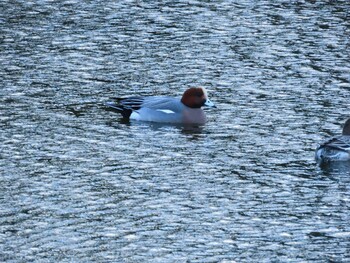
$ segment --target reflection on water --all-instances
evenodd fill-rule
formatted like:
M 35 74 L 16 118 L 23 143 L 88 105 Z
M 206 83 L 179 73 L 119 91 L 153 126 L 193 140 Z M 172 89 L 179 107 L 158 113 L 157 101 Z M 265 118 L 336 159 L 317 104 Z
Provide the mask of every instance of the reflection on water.
M 348 175 L 350 176 L 350 162 L 346 161 L 342 162 L 334 162 L 324 163 L 320 164 L 320 168 L 321 168 L 324 175 L 327 176 L 331 177 L 335 176 L 336 177 L 340 174 L 345 176 Z
M 349 163 L 340 163 L 318 166 L 313 158 L 317 143 L 336 134 L 349 115 L 348 102 L 350 86 L 349 27 L 350 2 L 346 1 L 239 1 L 165 1 L 161 3 L 136 1 L 39 1 L 1 1 L 0 30 L 0 141 L 0 260 L 11 262 L 30 261 L 185 262 L 345 262 L 350 257 L 349 196 Z M 136 95 L 164 95 L 180 97 L 186 88 L 195 85 L 205 86 L 218 109 L 207 111 L 209 122 L 201 127 L 187 127 L 123 121 L 117 114 L 107 111 L 103 105 L 109 98 Z

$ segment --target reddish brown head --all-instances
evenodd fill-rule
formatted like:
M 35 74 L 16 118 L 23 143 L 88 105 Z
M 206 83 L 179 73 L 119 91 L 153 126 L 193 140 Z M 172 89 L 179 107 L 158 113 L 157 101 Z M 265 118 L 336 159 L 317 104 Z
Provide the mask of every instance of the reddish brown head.
M 344 127 L 343 128 L 342 135 L 350 135 L 350 117 L 345 123 Z
M 182 97 L 181 102 L 188 107 L 193 108 L 200 108 L 203 106 L 208 106 L 215 107 L 213 103 L 207 98 L 207 94 L 205 89 L 200 87 L 196 88 L 192 87 L 194 88 L 190 88 L 185 91 Z

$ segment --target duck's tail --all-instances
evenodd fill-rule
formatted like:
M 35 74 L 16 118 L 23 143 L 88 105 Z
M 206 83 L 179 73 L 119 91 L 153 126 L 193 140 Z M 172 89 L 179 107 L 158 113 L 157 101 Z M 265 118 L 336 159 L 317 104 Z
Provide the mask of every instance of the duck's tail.
M 129 109 L 125 107 L 122 105 L 118 104 L 114 102 L 106 102 L 105 105 L 106 106 L 110 109 L 119 113 L 122 114 L 123 118 L 128 119 L 130 116 L 132 112 L 132 109 Z

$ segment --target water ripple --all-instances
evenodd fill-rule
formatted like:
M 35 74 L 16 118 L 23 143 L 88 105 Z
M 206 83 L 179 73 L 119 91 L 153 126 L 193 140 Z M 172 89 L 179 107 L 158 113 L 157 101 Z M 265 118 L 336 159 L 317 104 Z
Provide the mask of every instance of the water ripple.
M 315 148 L 320 141 L 341 132 L 341 125 L 348 116 L 349 68 L 349 1 L 239 1 L 166 1 L 159 3 L 124 1 L 111 2 L 51 1 L 41 0 L 36 2 L 20 1 L 2 1 L 0 5 L 6 12 L 0 15 L 0 62 L 1 66 L 0 113 L 0 193 L 0 260 L 6 262 L 34 261 L 175 262 L 331 262 L 345 262 L 349 256 L 349 163 L 317 166 L 313 158 Z M 219 109 L 207 111 L 209 122 L 203 127 L 186 127 L 121 121 L 117 115 L 106 110 L 103 104 L 111 98 L 133 95 L 170 95 L 179 97 L 185 88 L 193 85 L 204 85 Z

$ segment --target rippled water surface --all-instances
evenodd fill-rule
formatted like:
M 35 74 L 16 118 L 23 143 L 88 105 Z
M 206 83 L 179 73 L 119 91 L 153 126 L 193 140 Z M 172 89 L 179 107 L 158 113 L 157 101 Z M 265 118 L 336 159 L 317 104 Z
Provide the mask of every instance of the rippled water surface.
M 349 101 L 350 83 L 350 1 L 231 1 L 227 0 L 207 1 L 15 1 L 3 0 L 0 4 L 0 72 L 0 261 L 13 262 L 325 262 L 350 262 L 350 163 L 336 164 L 319 167 L 314 160 L 314 150 L 319 142 L 341 132 L 342 124 L 350 115 Z M 169 95 L 179 97 L 186 88 L 197 84 L 207 88 L 211 99 L 219 108 L 207 110 L 209 122 L 203 127 L 183 127 L 121 121 L 118 114 L 106 110 L 103 104 L 111 98 L 133 95 Z

